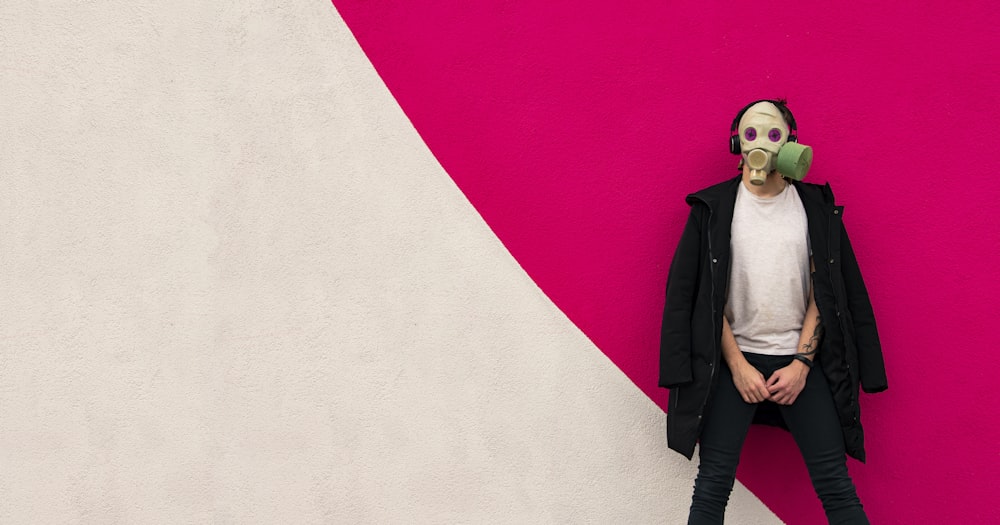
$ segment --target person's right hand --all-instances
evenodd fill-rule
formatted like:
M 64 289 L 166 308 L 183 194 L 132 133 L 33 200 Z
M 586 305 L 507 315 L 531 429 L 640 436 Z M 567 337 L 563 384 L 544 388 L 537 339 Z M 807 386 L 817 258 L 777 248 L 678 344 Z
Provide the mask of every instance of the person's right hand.
M 744 359 L 737 365 L 731 369 L 734 384 L 743 399 L 745 403 L 758 403 L 770 398 L 770 394 L 767 387 L 763 374 Z

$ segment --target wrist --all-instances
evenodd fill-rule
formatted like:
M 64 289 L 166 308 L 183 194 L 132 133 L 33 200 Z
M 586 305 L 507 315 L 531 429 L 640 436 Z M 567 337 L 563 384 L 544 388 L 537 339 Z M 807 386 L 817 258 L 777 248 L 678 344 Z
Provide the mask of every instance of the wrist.
M 731 367 L 729 368 L 734 368 L 739 365 L 747 362 L 742 352 L 737 349 L 724 349 L 723 354 L 723 358 L 726 363 Z
M 807 369 L 811 369 L 814 365 L 813 361 L 804 355 L 802 354 L 793 354 L 793 363 L 797 362 Z

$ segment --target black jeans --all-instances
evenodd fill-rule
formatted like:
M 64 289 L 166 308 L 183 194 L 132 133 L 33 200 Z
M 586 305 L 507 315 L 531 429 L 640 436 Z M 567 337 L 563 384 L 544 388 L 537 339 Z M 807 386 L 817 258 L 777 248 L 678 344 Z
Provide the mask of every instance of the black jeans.
M 778 407 L 802 454 L 815 490 L 823 505 L 829 524 L 869 524 L 847 469 L 844 443 L 831 393 L 826 378 L 817 365 L 809 372 L 805 387 L 792 405 Z M 742 446 L 758 405 L 745 403 L 734 385 L 729 367 L 723 361 L 719 368 L 718 386 L 704 416 L 705 420 L 700 439 L 700 462 L 688 524 L 723 524 L 724 512 L 733 486 Z M 774 356 L 744 353 L 747 360 L 767 378 L 775 371 L 789 364 L 792 356 Z

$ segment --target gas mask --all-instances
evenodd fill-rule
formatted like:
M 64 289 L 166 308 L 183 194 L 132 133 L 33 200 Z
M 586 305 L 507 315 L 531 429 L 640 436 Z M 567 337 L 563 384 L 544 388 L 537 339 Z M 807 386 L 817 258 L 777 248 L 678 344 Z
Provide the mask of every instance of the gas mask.
M 755 104 L 746 110 L 739 122 L 738 129 L 739 142 L 743 161 L 750 171 L 750 183 L 756 185 L 763 185 L 769 172 L 776 170 L 782 175 L 795 180 L 802 180 L 808 171 L 812 160 L 812 149 L 796 142 L 789 142 L 789 127 L 777 107 L 773 104 L 765 101 Z

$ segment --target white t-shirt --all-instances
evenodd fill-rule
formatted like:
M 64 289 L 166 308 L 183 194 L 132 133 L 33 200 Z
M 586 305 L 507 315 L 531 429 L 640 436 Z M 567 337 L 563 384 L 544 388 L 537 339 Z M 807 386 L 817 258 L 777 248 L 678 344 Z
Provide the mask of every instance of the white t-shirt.
M 787 355 L 796 353 L 808 300 L 810 280 L 808 225 L 806 215 L 797 191 L 789 184 L 778 196 L 763 198 L 755 195 L 741 182 L 735 205 L 731 238 L 731 256 L 728 297 L 725 313 L 740 349 L 745 352 L 775 355 Z

